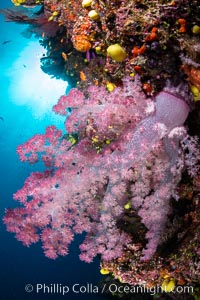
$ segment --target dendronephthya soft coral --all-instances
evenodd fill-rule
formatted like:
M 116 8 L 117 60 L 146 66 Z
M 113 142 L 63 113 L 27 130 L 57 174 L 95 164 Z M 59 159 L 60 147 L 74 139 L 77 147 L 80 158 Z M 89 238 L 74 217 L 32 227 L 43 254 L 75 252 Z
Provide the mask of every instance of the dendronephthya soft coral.
M 39 152 L 45 164 L 50 170 L 43 173 L 33 173 L 26 181 L 24 187 L 13 196 L 22 203 L 25 207 L 7 211 L 4 221 L 9 231 L 16 233 L 17 238 L 27 245 L 37 241 L 41 237 L 45 253 L 48 257 L 55 258 L 59 255 L 67 255 L 68 245 L 72 241 L 74 233 L 87 232 L 86 238 L 81 247 L 81 259 L 89 262 L 99 253 L 105 262 L 120 256 L 126 243 L 131 242 L 132 236 L 119 228 L 118 223 L 124 213 L 124 205 L 130 200 L 132 208 L 136 210 L 147 230 L 146 237 L 148 242 L 143 251 L 142 259 L 150 259 L 156 250 L 170 211 L 170 198 L 176 195 L 176 187 L 181 178 L 182 173 L 187 166 L 184 160 L 184 151 L 179 142 L 187 137 L 186 130 L 183 126 L 190 109 L 187 103 L 189 96 L 184 90 L 168 87 L 153 98 L 148 100 L 141 90 L 139 79 L 132 80 L 125 78 L 123 88 L 116 88 L 111 94 L 104 88 L 94 86 L 88 87 L 87 98 L 78 89 L 72 89 L 67 96 L 62 96 L 59 101 L 54 107 L 54 111 L 67 116 L 67 108 L 72 106 L 72 114 L 66 118 L 66 127 L 69 134 L 78 134 L 79 138 L 73 147 L 54 126 L 48 128 L 44 135 L 36 135 L 29 141 L 18 147 L 18 153 L 22 161 L 27 160 L 34 164 L 39 158 Z

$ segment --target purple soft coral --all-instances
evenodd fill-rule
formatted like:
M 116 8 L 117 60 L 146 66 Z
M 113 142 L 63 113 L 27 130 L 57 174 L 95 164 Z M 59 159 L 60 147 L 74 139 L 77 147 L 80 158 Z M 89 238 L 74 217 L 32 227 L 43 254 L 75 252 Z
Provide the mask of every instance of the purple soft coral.
M 111 94 L 103 88 L 92 86 L 87 90 L 88 98 L 84 97 L 83 93 L 73 88 L 67 96 L 62 96 L 59 101 L 54 107 L 54 111 L 67 116 L 66 109 L 72 107 L 72 114 L 66 119 L 66 128 L 69 133 L 77 132 L 79 136 L 78 144 L 72 146 L 55 127 L 49 127 L 44 135 L 37 135 L 23 145 L 18 147 L 18 153 L 23 161 L 27 160 L 34 164 L 39 158 L 39 152 L 46 166 L 51 168 L 47 173 L 33 173 L 26 181 L 24 187 L 15 194 L 14 198 L 23 203 L 24 207 L 7 211 L 4 221 L 9 231 L 16 233 L 17 238 L 27 245 L 37 241 L 41 237 L 45 254 L 51 258 L 55 258 L 59 255 L 66 255 L 74 234 L 86 232 L 86 239 L 80 247 L 81 251 L 80 259 L 90 262 L 99 253 L 103 260 L 110 260 L 120 256 L 124 245 L 131 242 L 132 237 L 118 227 L 118 222 L 124 213 L 124 204 L 130 201 L 148 230 L 147 235 L 148 243 L 143 251 L 143 259 L 149 259 L 155 253 L 170 210 L 169 198 L 174 194 L 184 168 L 183 151 L 180 147 L 179 142 L 187 134 L 182 126 L 189 112 L 189 108 L 182 98 L 165 90 L 158 94 L 155 99 L 147 99 L 141 90 L 138 78 L 134 82 L 129 79 L 125 79 L 123 88 L 116 88 Z

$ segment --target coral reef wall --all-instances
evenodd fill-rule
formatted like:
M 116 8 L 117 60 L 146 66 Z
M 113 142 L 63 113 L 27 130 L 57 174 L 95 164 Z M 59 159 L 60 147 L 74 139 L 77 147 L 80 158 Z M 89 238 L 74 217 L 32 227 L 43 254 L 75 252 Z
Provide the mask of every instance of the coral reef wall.
M 27 246 L 40 240 L 46 256 L 53 259 L 66 255 L 75 234 L 86 232 L 85 240 L 80 246 L 80 259 L 90 263 L 96 255 L 100 257 L 102 274 L 110 274 L 120 282 L 132 285 L 159 286 L 166 292 L 173 290 L 176 286 L 198 285 L 200 280 L 199 246 L 200 212 L 200 149 L 199 144 L 200 112 L 200 6 L 197 0 L 153 1 L 104 1 L 12 0 L 16 8 L 2 11 L 6 16 L 7 20 L 29 24 L 28 32 L 39 36 L 40 43 L 48 50 L 46 56 L 41 58 L 41 68 L 49 74 L 68 80 L 74 86 L 67 95 L 62 95 L 52 111 L 64 117 L 66 131 L 62 132 L 54 126 L 49 126 L 44 134 L 37 134 L 17 149 L 21 161 L 33 164 L 40 160 L 44 163 L 46 171 L 32 173 L 26 180 L 23 187 L 14 194 L 14 199 L 19 201 L 23 206 L 13 209 L 7 209 L 4 220 L 8 230 L 15 233 L 17 238 Z M 31 15 L 32 5 L 38 5 L 38 11 Z

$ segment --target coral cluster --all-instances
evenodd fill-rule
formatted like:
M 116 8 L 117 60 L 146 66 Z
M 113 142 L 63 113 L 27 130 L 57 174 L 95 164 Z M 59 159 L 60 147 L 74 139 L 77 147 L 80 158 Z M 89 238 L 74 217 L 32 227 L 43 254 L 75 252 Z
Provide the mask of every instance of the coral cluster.
M 188 75 L 189 82 L 199 89 L 199 75 L 199 48 L 200 22 L 199 18 L 200 8 L 197 0 L 189 1 L 178 0 L 174 1 L 145 1 L 129 0 L 105 1 L 101 0 L 85 1 L 35 0 L 25 0 L 21 1 L 13 1 L 15 5 L 21 4 L 22 6 L 43 5 L 43 9 L 37 15 L 29 16 L 30 22 L 36 32 L 40 29 L 41 43 L 48 49 L 46 65 L 53 64 L 57 65 L 57 60 L 62 66 L 60 73 L 60 77 L 69 76 L 76 82 L 80 82 L 84 87 L 86 82 L 92 84 L 106 84 L 110 82 L 117 83 L 125 75 L 136 73 L 140 74 L 144 91 L 149 95 L 162 89 L 165 85 L 166 79 L 170 78 L 175 83 L 184 78 L 184 74 Z M 117 44 L 123 54 L 110 55 L 109 49 Z M 49 27 L 57 25 L 57 34 L 55 40 L 49 36 Z M 44 70 L 50 74 L 56 69 L 45 66 Z M 5 12 L 9 18 L 14 19 L 9 11 Z M 45 23 L 49 23 L 47 31 Z M 80 72 L 84 72 L 84 78 Z M 43 22 L 39 22 L 42 17 Z
M 85 91 L 86 95 L 76 89 L 72 89 L 67 96 L 62 96 L 53 108 L 55 112 L 67 117 L 65 124 L 68 135 L 76 137 L 75 142 L 71 143 L 65 135 L 54 127 L 48 127 L 45 134 L 36 135 L 23 145 L 19 146 L 17 150 L 21 160 L 35 163 L 41 158 L 47 168 L 44 173 L 32 173 L 25 183 L 23 188 L 15 193 L 14 198 L 22 203 L 24 208 L 8 209 L 4 220 L 8 230 L 16 233 L 16 237 L 26 245 L 36 242 L 41 238 L 45 255 L 53 259 L 60 255 L 66 255 L 74 234 L 87 232 L 85 240 L 80 247 L 82 260 L 89 262 L 99 253 L 108 270 L 114 265 L 112 260 L 118 259 L 123 262 L 127 263 L 127 253 L 130 253 L 129 247 L 136 250 L 133 255 L 138 257 L 132 263 L 159 259 L 155 255 L 158 247 L 170 240 L 170 234 L 171 228 L 167 228 L 173 205 L 171 201 L 172 197 L 178 200 L 177 185 L 181 179 L 182 174 L 186 170 L 191 177 L 198 172 L 198 161 L 200 156 L 196 141 L 188 136 L 183 125 L 190 110 L 186 100 L 188 93 L 179 87 L 167 87 L 154 98 L 147 98 L 141 89 L 139 79 L 132 80 L 126 77 L 123 82 L 123 88 L 116 88 L 111 94 L 103 87 L 91 86 Z M 137 227 L 138 222 L 143 225 L 140 238 L 124 227 L 123 220 L 126 216 L 127 203 L 133 220 L 137 215 L 137 221 L 131 225 Z M 132 283 L 124 271 L 123 279 Z M 192 276 L 196 276 L 197 272 L 195 267 Z M 68 108 L 73 109 L 69 117 Z M 129 264 L 132 257 L 131 253 L 128 257 Z M 162 241 L 165 233 L 166 240 Z M 116 275 L 113 267 L 112 272 Z

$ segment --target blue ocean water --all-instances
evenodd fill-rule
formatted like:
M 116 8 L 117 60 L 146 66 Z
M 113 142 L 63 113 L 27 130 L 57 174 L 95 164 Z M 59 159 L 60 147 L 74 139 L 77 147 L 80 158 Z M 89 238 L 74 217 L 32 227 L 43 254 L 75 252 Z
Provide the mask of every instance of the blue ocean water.
M 18 299 L 23 300 L 36 299 L 34 300 L 47 299 L 97 299 L 102 300 L 107 298 L 100 293 L 98 294 L 89 291 L 80 293 L 70 292 L 63 296 L 61 292 L 56 293 L 53 284 L 57 286 L 60 292 L 60 286 L 66 285 L 70 288 L 75 284 L 86 286 L 88 284 L 97 285 L 102 276 L 99 274 L 99 262 L 97 258 L 94 263 L 88 264 L 79 261 L 78 255 L 79 251 L 78 246 L 83 237 L 77 237 L 70 249 L 70 254 L 64 258 L 60 258 L 55 261 L 45 258 L 39 243 L 29 248 L 23 246 L 20 242 L 15 239 L 13 234 L 6 232 L 6 228 L 2 222 L 2 218 L 6 207 L 15 207 L 19 204 L 13 200 L 12 195 L 22 186 L 25 179 L 32 171 L 39 170 L 41 166 L 31 166 L 21 163 L 16 153 L 16 147 L 25 141 L 35 133 L 43 133 L 47 125 L 53 124 L 63 129 L 63 120 L 61 117 L 55 116 L 51 110 L 52 105 L 56 102 L 59 96 L 64 93 L 68 83 L 53 79 L 46 75 L 40 70 L 39 59 L 41 57 L 43 50 L 39 45 L 38 40 L 33 37 L 30 39 L 26 39 L 20 34 L 27 26 L 5 22 L 4 17 L 0 14 L 0 118 L 0 164 L 1 168 L 0 193 L 0 237 L 1 241 L 0 254 L 0 299 L 5 300 Z M 48 294 L 48 288 L 37 293 L 35 289 L 36 284 L 45 284 L 53 289 Z M 0 8 L 10 7 L 10 0 L 1 0 Z M 34 289 L 32 292 L 26 292 L 25 288 L 27 284 L 32 285 Z

